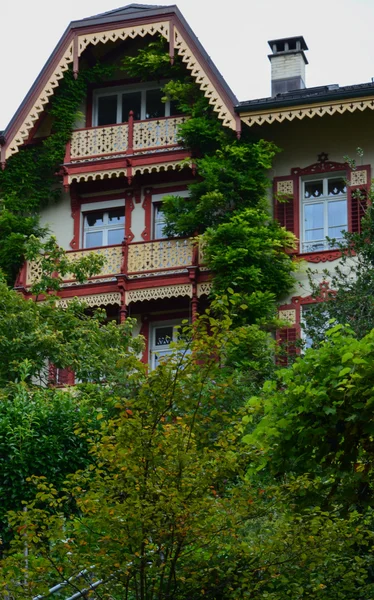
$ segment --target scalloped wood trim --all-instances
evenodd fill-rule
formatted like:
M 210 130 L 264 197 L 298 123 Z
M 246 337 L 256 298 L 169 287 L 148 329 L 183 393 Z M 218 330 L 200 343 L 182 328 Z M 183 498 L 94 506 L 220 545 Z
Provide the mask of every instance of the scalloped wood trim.
M 76 174 L 68 176 L 68 182 L 69 186 L 73 182 L 96 181 L 94 180 L 110 179 L 120 177 L 129 177 L 128 169 L 125 167 L 120 169 L 102 170 Z M 133 175 L 136 174 L 150 173 L 175 170 L 179 170 L 183 168 L 189 167 L 189 165 L 178 161 L 170 161 L 166 162 L 140 166 L 136 167 L 133 167 Z
M 109 293 L 105 293 L 82 296 L 70 298 L 66 298 L 58 299 L 56 303 L 59 307 L 63 308 L 67 307 L 68 303 L 74 300 L 84 303 L 91 307 L 103 306 L 112 305 L 116 305 L 121 306 L 121 296 L 120 292 L 113 292 Z
M 191 72 L 191 76 L 195 79 L 204 95 L 208 99 L 214 110 L 218 113 L 218 117 L 223 120 L 223 125 L 235 130 L 237 126 L 236 119 L 230 109 L 225 103 L 218 93 L 215 87 L 187 44 L 177 27 L 175 27 L 175 40 L 174 45 L 175 49 L 181 57 L 187 68 Z
M 192 284 L 182 284 L 180 285 L 173 285 L 139 289 L 126 292 L 126 297 L 125 302 L 128 306 L 131 302 L 151 300 L 184 296 L 192 297 Z
M 133 39 L 138 36 L 145 37 L 147 34 L 154 35 L 158 33 L 162 35 L 169 42 L 169 21 L 165 22 L 159 22 L 130 27 L 126 27 L 103 31 L 90 34 L 82 35 L 78 36 L 78 55 L 79 57 L 89 44 L 97 45 L 99 43 L 115 42 L 119 39 L 124 40 L 130 37 Z
M 374 97 L 366 97 L 358 100 L 351 99 L 335 101 L 327 103 L 317 103 L 289 108 L 267 110 L 263 110 L 240 115 L 241 120 L 249 126 L 271 124 L 275 122 L 292 121 L 296 119 L 312 118 L 316 116 L 333 115 L 337 113 L 341 114 L 348 112 L 363 111 L 367 109 L 374 110 Z
M 63 77 L 65 72 L 73 61 L 73 42 L 71 42 L 63 54 L 56 68 L 50 77 L 21 126 L 13 138 L 11 144 L 7 147 L 5 155 L 6 159 L 18 151 L 19 146 L 21 146 L 28 137 L 30 131 L 39 117 L 45 106 L 49 102 L 50 96 L 54 94 L 54 89 L 59 86 L 59 82 Z

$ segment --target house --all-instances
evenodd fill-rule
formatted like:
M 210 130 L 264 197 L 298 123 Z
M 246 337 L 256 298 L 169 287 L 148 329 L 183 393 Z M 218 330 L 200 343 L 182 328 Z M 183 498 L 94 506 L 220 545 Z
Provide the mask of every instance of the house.
M 316 300 L 311 295 L 306 272 L 308 267 L 320 273 L 321 298 L 325 292 L 323 271 L 333 269 L 339 262 L 340 252 L 328 243 L 326 236 L 340 240 L 342 230 L 359 232 L 365 208 L 365 199 L 370 188 L 374 158 L 374 146 L 371 133 L 374 125 L 374 82 L 342 87 L 336 84 L 310 88 L 306 87 L 307 46 L 303 36 L 269 40 L 271 69 L 272 97 L 241 102 L 236 108 L 244 127 L 249 126 L 255 137 L 273 141 L 282 150 L 275 158 L 270 176 L 272 181 L 274 214 L 281 224 L 296 235 L 298 242 L 294 257 L 302 261 L 295 288 L 280 308 L 279 314 L 291 324 L 279 333 L 283 341 L 291 343 L 302 335 L 303 312 Z M 357 154 L 357 147 L 364 151 Z M 357 164 L 352 168 L 351 159 Z
M 178 144 L 178 127 L 187 117 L 176 112 L 171 102 L 162 102 L 161 82 L 155 78 L 145 82 L 128 77 L 120 68 L 123 57 L 162 37 L 168 45 L 171 62 L 178 54 L 192 77 L 208 99 L 224 126 L 234 130 L 240 130 L 240 120 L 234 109 L 237 100 L 201 45 L 176 6 L 158 6 L 131 4 L 122 8 L 71 23 L 27 96 L 4 133 L 0 159 L 3 164 L 24 145 L 37 143 L 51 133 L 50 100 L 69 67 L 79 79 L 79 70 L 98 61 L 115 67 L 109 79 L 88 86 L 86 96 L 66 150 L 63 166 L 63 196 L 57 204 L 52 203 L 41 211 L 41 223 L 47 225 L 72 259 L 94 251 L 107 259 L 100 273 L 81 286 L 72 280 L 63 282 L 59 303 L 64 306 L 75 297 L 83 298 L 89 307 L 105 307 L 109 316 L 120 321 L 131 315 L 137 320 L 136 331 L 144 335 L 146 344 L 143 360 L 155 367 L 160 357 L 169 351 L 169 344 L 175 335 L 175 327 L 185 318 L 193 320 L 199 305 L 204 306 L 212 285 L 198 249 L 191 239 L 164 239 L 162 201 L 168 193 L 186 198 L 188 184 L 194 180 L 193 164 L 181 161 L 189 158 L 189 153 Z M 40 266 L 35 262 L 25 264 L 15 286 L 26 295 L 40 273 Z
M 344 87 L 332 85 L 306 88 L 307 44 L 302 36 L 269 41 L 273 94 L 267 98 L 238 102 L 176 6 L 131 5 L 71 23 L 36 81 L 1 138 L 1 161 L 2 165 L 24 145 L 37 143 L 51 132 L 49 103 L 66 71 L 71 68 L 76 78 L 81 70 L 99 58 L 105 64 L 119 65 L 124 56 L 161 36 L 167 42 L 171 61 L 176 53 L 209 101 L 224 126 L 240 133 L 242 128 L 249 128 L 254 139 L 272 140 L 282 149 L 269 176 L 274 184 L 274 216 L 299 239 L 295 256 L 320 269 L 336 265 L 340 254 L 326 242 L 326 236 L 339 238 L 343 229 L 358 231 L 364 207 L 353 192 L 357 189 L 367 191 L 371 180 L 371 165 L 374 160 L 371 132 L 374 116 L 374 83 Z M 199 308 L 204 309 L 211 285 L 201 252 L 191 239 L 164 239 L 162 201 L 166 194 L 188 197 L 188 184 L 195 180 L 194 169 L 188 152 L 178 144 L 178 127 L 187 117 L 176 112 L 171 102 L 161 102 L 161 82 L 132 80 L 118 69 L 105 81 L 90 85 L 66 150 L 62 168 L 64 189 L 61 201 L 41 210 L 41 221 L 50 227 L 60 245 L 74 258 L 93 252 L 103 255 L 106 261 L 100 273 L 83 284 L 66 279 L 59 294 L 62 307 L 75 297 L 83 298 L 90 307 L 105 307 L 109 316 L 120 321 L 131 315 L 137 322 L 136 331 L 144 335 L 146 344 L 143 360 L 155 368 L 160 357 L 167 353 L 177 325 L 185 318 L 193 320 Z M 280 308 L 280 314 L 292 325 L 281 334 L 290 342 L 299 336 L 303 308 L 312 302 L 305 275 L 301 272 L 296 289 Z M 39 264 L 26 262 L 15 286 L 26 295 L 39 274 Z M 354 157 L 358 146 L 366 151 L 356 168 L 352 169 L 344 156 Z

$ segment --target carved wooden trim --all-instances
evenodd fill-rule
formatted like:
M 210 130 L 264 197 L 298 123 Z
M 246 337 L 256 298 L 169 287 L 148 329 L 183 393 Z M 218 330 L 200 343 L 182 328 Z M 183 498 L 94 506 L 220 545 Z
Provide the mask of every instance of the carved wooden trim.
M 241 120 L 250 127 L 257 125 L 271 124 L 275 122 L 292 121 L 296 119 L 312 118 L 316 116 L 333 115 L 337 113 L 342 114 L 346 112 L 352 113 L 358 110 L 362 112 L 367 109 L 374 110 L 374 97 L 365 97 L 360 99 L 348 99 L 316 103 L 305 105 L 301 105 L 294 107 L 272 108 L 272 109 L 256 111 L 240 115 Z
M 192 284 L 180 284 L 178 285 L 173 285 L 156 287 L 137 289 L 139 290 L 131 290 L 126 292 L 126 306 L 133 302 L 152 300 L 185 296 L 192 298 Z
M 135 207 L 133 199 L 133 192 L 129 191 L 126 195 L 125 206 L 125 231 L 126 243 L 130 243 L 135 237 L 131 230 L 132 220 L 132 212 Z
M 302 176 L 314 174 L 327 174 L 331 172 L 342 171 L 347 171 L 348 165 L 347 163 L 343 163 L 331 161 L 327 161 L 323 162 L 319 162 L 315 163 L 303 168 L 296 167 L 291 169 L 291 175 Z
M 149 241 L 151 238 L 151 232 L 152 210 L 152 188 L 146 188 L 144 195 L 144 200 L 142 206 L 144 210 L 144 219 L 145 227 L 141 235 L 141 236 L 145 241 Z

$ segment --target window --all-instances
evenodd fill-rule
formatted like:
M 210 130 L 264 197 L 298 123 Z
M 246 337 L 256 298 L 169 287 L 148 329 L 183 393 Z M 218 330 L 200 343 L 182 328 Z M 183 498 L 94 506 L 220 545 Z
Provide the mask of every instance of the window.
M 154 239 L 164 239 L 168 237 L 163 233 L 163 231 L 165 224 L 165 219 L 161 204 L 154 204 Z
M 172 350 L 170 346 L 171 343 L 177 341 L 179 328 L 181 321 L 166 321 L 164 322 L 155 323 L 151 326 L 150 333 L 150 363 L 151 369 L 155 369 L 159 365 L 163 358 L 164 358 L 171 354 Z
M 102 126 L 126 122 L 128 121 L 129 112 L 133 111 L 135 120 L 142 120 L 154 118 L 160 118 L 178 114 L 174 102 L 162 102 L 163 93 L 161 89 L 154 85 L 144 84 L 143 86 L 137 85 L 130 85 L 125 88 L 109 88 L 106 90 L 99 90 L 94 93 L 93 105 L 93 126 Z
M 124 222 L 125 224 L 124 207 L 107 210 L 100 210 L 87 213 L 84 216 L 84 229 L 83 233 L 84 239 L 84 248 L 90 248 L 121 244 L 124 238 Z
M 302 180 L 302 203 L 301 218 L 302 222 L 301 231 L 302 252 L 310 252 L 330 249 L 332 246 L 326 237 L 337 240 L 342 240 L 342 232 L 347 229 L 347 189 L 345 179 L 342 175 L 335 175 L 322 178 L 314 178 Z

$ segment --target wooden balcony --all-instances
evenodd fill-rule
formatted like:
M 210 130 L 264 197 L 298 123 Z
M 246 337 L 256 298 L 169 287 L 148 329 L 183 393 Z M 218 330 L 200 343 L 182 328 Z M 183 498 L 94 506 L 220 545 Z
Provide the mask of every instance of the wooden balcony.
M 86 283 L 93 283 L 100 280 L 114 278 L 119 275 L 125 275 L 132 279 L 151 276 L 173 274 L 177 272 L 185 272 L 186 268 L 196 266 L 198 262 L 202 260 L 201 254 L 199 255 L 197 247 L 192 239 L 170 239 L 156 241 L 126 244 L 67 252 L 68 258 L 73 261 L 85 256 L 90 252 L 104 256 L 105 262 L 99 273 Z M 38 281 L 41 275 L 41 265 L 36 261 L 27 261 L 18 279 L 17 286 L 22 286 L 28 288 Z M 67 284 L 75 281 L 67 275 L 64 280 Z
M 178 146 L 178 129 L 188 118 L 184 116 L 177 116 L 135 121 L 130 113 L 128 124 L 124 123 L 112 125 L 87 128 L 73 131 L 70 143 L 67 148 L 64 164 L 90 159 L 109 157 L 119 155 L 133 155 L 149 151 L 153 152 Z

